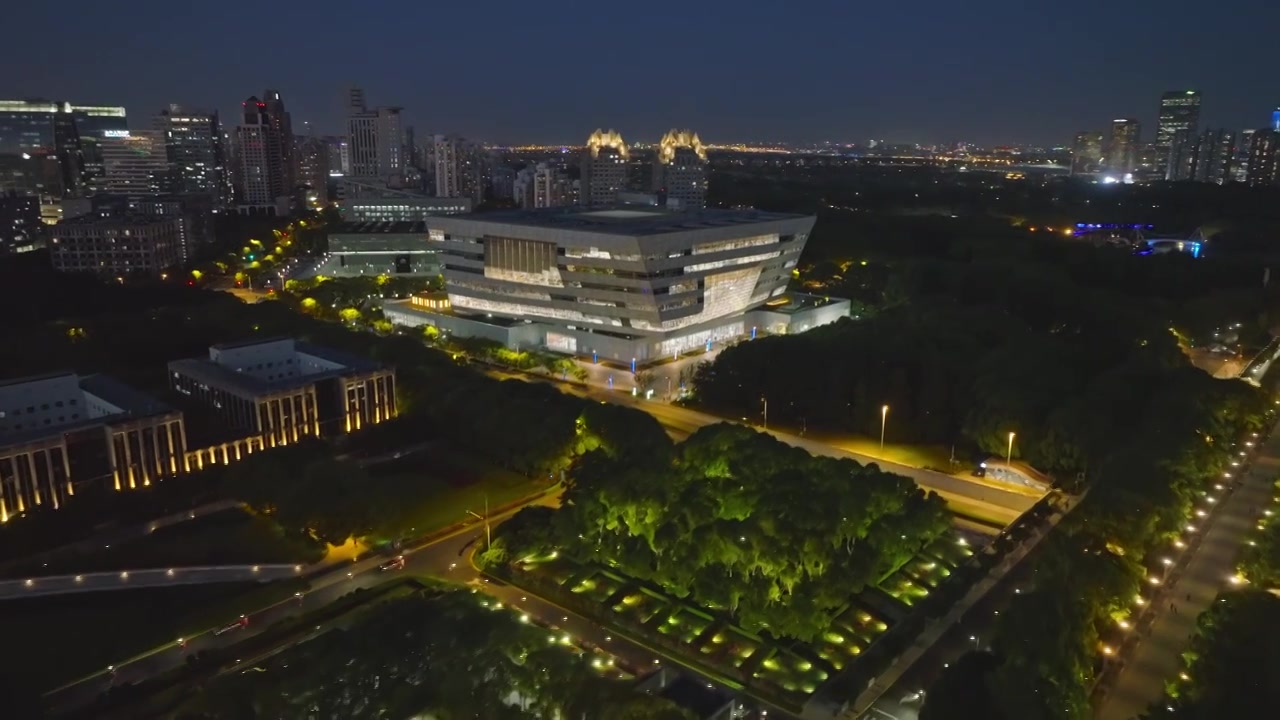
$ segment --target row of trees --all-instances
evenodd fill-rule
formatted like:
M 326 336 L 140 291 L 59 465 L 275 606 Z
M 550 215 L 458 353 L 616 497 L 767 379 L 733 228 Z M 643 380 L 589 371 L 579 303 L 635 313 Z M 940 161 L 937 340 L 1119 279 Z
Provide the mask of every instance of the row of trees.
M 933 689 L 921 717 L 930 720 L 967 717 L 956 704 L 977 692 L 981 703 L 1000 709 L 989 716 L 1021 720 L 1083 718 L 1090 716 L 1088 695 L 1102 663 L 1101 644 L 1115 640 L 1116 619 L 1129 616 L 1146 578 L 1191 519 L 1194 505 L 1229 466 L 1234 440 L 1262 428 L 1265 418 L 1262 394 L 1244 384 L 1216 381 L 1197 371 L 1183 370 L 1160 376 L 1146 376 L 1146 382 L 1131 388 L 1130 402 L 1141 409 L 1121 445 L 1113 444 L 1094 471 L 1089 495 L 1046 541 L 1034 561 L 1034 587 L 1018 594 L 1000 614 L 991 640 L 992 656 L 953 664 Z
M 864 587 L 877 584 L 948 529 L 950 518 L 940 498 L 921 492 L 911 481 L 852 461 L 818 457 L 741 426 L 722 424 L 703 428 L 681 444 L 664 452 L 656 440 L 649 451 L 615 444 L 587 454 L 574 466 L 560 511 L 531 507 L 502 526 L 487 562 L 509 562 L 557 548 L 584 562 L 606 561 L 631 576 L 657 584 L 678 597 L 692 597 L 698 604 L 731 614 L 748 630 L 811 641 L 829 626 L 830 617 Z
M 546 631 L 519 621 L 510 613 L 483 607 L 475 595 L 461 590 L 432 596 L 421 594 L 382 603 L 344 630 L 335 630 L 276 655 L 262 665 L 266 672 L 226 674 L 205 687 L 175 715 L 181 718 L 354 718 L 358 717 L 517 720 L 557 717 L 591 720 L 691 720 L 692 715 L 665 699 L 635 692 L 627 681 L 604 678 L 583 656 L 557 644 L 548 644 Z

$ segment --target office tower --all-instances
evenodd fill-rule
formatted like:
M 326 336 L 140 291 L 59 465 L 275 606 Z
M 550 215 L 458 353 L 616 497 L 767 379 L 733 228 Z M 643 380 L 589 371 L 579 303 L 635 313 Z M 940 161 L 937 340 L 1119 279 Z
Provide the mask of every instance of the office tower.
M 237 129 L 238 179 L 238 201 L 241 205 L 263 207 L 274 206 L 289 194 L 288 175 L 285 167 L 286 159 L 283 134 L 279 122 L 273 119 L 266 103 L 256 97 L 251 97 L 243 103 L 242 123 Z
M 290 195 L 297 184 L 297 165 L 294 153 L 294 140 L 290 114 L 286 111 L 284 103 L 279 93 L 274 90 L 268 89 L 264 91 L 263 102 L 267 118 L 279 136 L 285 195 Z
M 328 151 L 328 166 L 331 174 L 344 175 L 348 174 L 350 160 L 348 139 L 344 136 L 324 136 Z
M 607 131 L 598 128 L 588 139 L 581 166 L 582 186 L 580 201 L 584 206 L 592 208 L 607 207 L 616 203 L 619 192 L 624 191 L 626 186 L 630 150 L 619 133 L 611 129 Z
M 6 177 L 0 181 L 5 188 L 59 197 L 85 189 L 86 181 L 100 175 L 101 166 L 98 143 L 106 134 L 127 132 L 125 109 L 118 107 L 76 106 L 69 103 L 38 100 L 0 100 L 0 167 Z
M 657 359 L 749 333 L 744 314 L 783 293 L 814 223 L 814 217 L 743 210 L 672 210 L 653 208 L 591 210 L 556 208 L 543 210 L 437 217 L 427 219 L 429 244 L 438 248 L 452 311 L 482 317 L 489 315 L 537 324 L 538 341 L 554 351 L 619 358 Z
M 325 138 L 316 136 L 297 138 L 296 156 L 298 160 L 300 185 L 306 188 L 306 202 L 311 207 L 320 207 L 328 202 L 328 186 L 330 154 L 330 146 Z
M 105 137 L 100 144 L 105 175 L 95 184 L 94 189 L 100 192 L 132 198 L 159 194 L 169 172 L 164 136 L 155 131 L 136 131 L 122 137 L 118 136 Z
M 81 150 L 82 166 L 81 189 L 91 189 L 96 179 L 101 177 L 105 172 L 101 150 L 101 144 L 104 138 L 119 137 L 128 132 L 126 113 L 124 107 L 106 106 L 72 106 L 71 110 Z
M 1253 136 L 1257 132 L 1254 128 L 1240 131 L 1231 168 L 1231 178 L 1233 182 L 1242 183 L 1248 183 L 1248 175 L 1250 155 L 1252 147 Z
M 1140 123 L 1134 119 L 1121 118 L 1113 120 L 1111 128 L 1111 133 L 1107 148 L 1105 161 L 1106 169 L 1110 172 L 1122 176 L 1126 174 L 1133 173 L 1137 166 L 1141 127 Z
M 49 249 L 53 266 L 56 270 L 71 272 L 91 272 L 112 277 L 143 275 L 156 276 L 182 263 L 182 220 L 178 217 L 151 216 L 103 217 L 87 215 L 60 222 L 52 228 Z
M 1236 133 L 1228 130 L 1206 129 L 1197 139 L 1194 157 L 1194 169 L 1191 175 L 1195 181 L 1219 184 L 1224 184 L 1232 179 L 1232 165 L 1236 150 Z
M 168 167 L 161 188 L 161 192 L 178 194 L 203 195 L 211 199 L 215 207 L 224 207 L 230 200 L 226 155 L 223 143 L 223 135 L 217 112 L 183 107 L 173 103 L 155 117 L 153 128 L 162 135 Z
M 404 135 L 400 107 L 380 107 L 370 111 L 364 104 L 364 92 L 358 88 L 351 88 L 348 121 L 348 141 L 350 157 L 350 176 L 367 182 L 376 180 L 391 187 L 401 187 L 405 168 Z
M 484 169 L 486 159 L 482 149 L 475 143 L 464 138 L 454 136 L 436 135 L 433 144 L 432 160 L 434 165 L 435 193 L 437 197 L 446 198 L 466 197 L 478 204 L 484 200 Z
M 665 134 L 660 142 L 657 156 L 654 166 L 654 180 L 653 189 L 671 205 L 687 208 L 705 208 L 707 161 L 706 150 L 697 134 L 689 130 L 672 129 Z
M 0 255 L 27 251 L 35 248 L 35 243 L 44 227 L 41 218 L 40 202 L 37 195 L 0 191 Z
M 1187 129 L 1179 129 L 1174 132 L 1171 138 L 1164 179 L 1172 181 L 1185 181 L 1194 179 L 1196 163 L 1196 155 L 1199 149 L 1199 136 Z
M 1103 133 L 1090 131 L 1076 133 L 1073 145 L 1071 170 L 1071 174 L 1092 174 L 1100 172 L 1102 168 L 1103 150 Z
M 1280 132 L 1269 128 L 1257 129 L 1252 135 L 1250 154 L 1247 176 L 1249 185 L 1258 187 L 1276 185 L 1280 179 L 1277 174 L 1277 154 L 1280 154 Z
M 1170 91 L 1162 94 L 1156 138 L 1157 162 L 1156 171 L 1161 179 L 1172 179 L 1170 171 L 1171 154 L 1177 152 L 1180 156 L 1185 156 L 1185 148 L 1174 148 L 1174 135 L 1179 131 L 1187 131 L 1183 138 L 1194 137 L 1198 132 L 1201 96 L 1198 91 Z

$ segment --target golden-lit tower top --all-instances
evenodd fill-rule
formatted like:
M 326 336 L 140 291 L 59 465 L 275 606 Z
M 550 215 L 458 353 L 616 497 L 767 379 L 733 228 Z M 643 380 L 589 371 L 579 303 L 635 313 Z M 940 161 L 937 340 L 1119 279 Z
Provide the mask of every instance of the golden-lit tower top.
M 616 149 L 624 160 L 629 159 L 629 149 L 619 132 L 612 129 L 606 130 L 598 129 L 591 134 L 588 140 L 587 145 L 590 155 L 594 158 L 598 156 L 600 149 L 605 148 Z
M 677 149 L 682 148 L 691 148 L 702 161 L 707 159 L 706 149 L 696 132 L 686 129 L 672 129 L 665 134 L 661 140 L 658 155 L 659 163 L 668 164 L 674 160 Z

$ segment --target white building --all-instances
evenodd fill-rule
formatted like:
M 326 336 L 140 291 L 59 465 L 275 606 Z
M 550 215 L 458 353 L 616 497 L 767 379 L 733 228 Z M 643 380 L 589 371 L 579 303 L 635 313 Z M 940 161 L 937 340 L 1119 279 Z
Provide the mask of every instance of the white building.
M 375 178 L 392 187 L 399 187 L 402 183 L 407 160 L 404 156 L 404 128 L 402 122 L 401 107 L 381 107 L 371 110 L 366 107 L 363 90 L 352 87 L 350 97 L 350 110 L 348 118 L 349 177 L 365 179 Z
M 781 299 L 814 222 L 814 217 L 743 210 L 669 210 L 651 207 L 623 207 L 601 210 L 570 208 L 429 218 L 429 243 L 438 248 L 450 306 L 447 315 L 477 322 L 523 323 L 535 327 L 541 345 L 559 352 L 620 360 L 648 361 L 752 334 L 748 312 Z M 387 303 L 383 310 L 392 321 L 420 325 L 426 320 L 414 309 Z M 796 308 L 796 312 L 834 305 L 825 301 Z M 770 320 L 790 327 L 792 320 Z

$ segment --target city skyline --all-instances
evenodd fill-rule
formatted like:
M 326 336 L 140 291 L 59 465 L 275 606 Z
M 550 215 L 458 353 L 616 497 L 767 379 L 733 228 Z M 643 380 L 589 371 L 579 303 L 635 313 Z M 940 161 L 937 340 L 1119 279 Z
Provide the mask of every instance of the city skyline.
M 1106 8 L 1107 21 L 1145 28 L 1121 45 L 1072 43 L 1073 53 L 1052 51 L 1053 41 L 1069 42 L 1073 25 L 1104 11 L 1101 2 L 1087 0 L 1048 29 L 1041 14 L 1004 0 L 978 8 L 944 5 L 931 9 L 928 27 L 919 24 L 917 11 L 893 7 L 853 8 L 821 1 L 792 14 L 713 1 L 682 9 L 679 18 L 635 14 L 624 8 L 596 8 L 588 14 L 567 6 L 437 7 L 402 5 L 354 16 L 337 6 L 320 4 L 306 17 L 276 6 L 252 6 L 257 26 L 281 29 L 277 42 L 245 36 L 237 19 L 251 6 L 234 2 L 193 30 L 176 31 L 169 14 L 147 0 L 130 13 L 90 6 L 62 38 L 60 63 L 41 62 L 42 33 L 20 33 L 0 53 L 9 72 L 0 81 L 0 96 L 125 105 L 134 124 L 173 103 L 216 109 L 231 118 L 241 100 L 264 87 L 277 88 L 291 108 L 299 135 L 308 124 L 324 135 L 344 132 L 347 90 L 357 84 L 381 104 L 405 107 L 406 119 L 421 132 L 455 133 L 495 143 L 574 144 L 597 126 L 614 127 L 630 138 L 656 141 L 671 127 L 693 127 L 709 142 L 777 141 L 794 143 L 883 139 L 893 142 L 1066 145 L 1076 132 L 1103 127 L 1114 117 L 1132 117 L 1153 128 L 1161 92 L 1192 88 L 1204 93 L 1204 125 L 1239 129 L 1266 126 L 1280 98 L 1280 84 L 1267 74 L 1266 22 L 1240 23 L 1240 13 L 1210 15 L 1186 24 L 1177 8 L 1155 15 L 1137 8 Z M 17 27 L 61 27 L 52 7 L 35 4 L 10 10 Z M 1231 33 L 1233 52 L 1226 56 L 1169 51 L 1215 33 Z M 387 37 L 387 28 L 455 28 L 431 35 L 432 53 Z M 441 74 L 429 61 L 479 47 L 468 62 Z M 130 38 L 108 64 L 99 61 L 102 35 Z M 298 49 L 308 45 L 333 49 L 300 63 Z M 575 38 L 573 43 L 539 44 L 530 40 L 561 35 Z M 1275 9 L 1254 1 L 1257 20 Z M 533 66 L 541 80 L 520 77 Z

